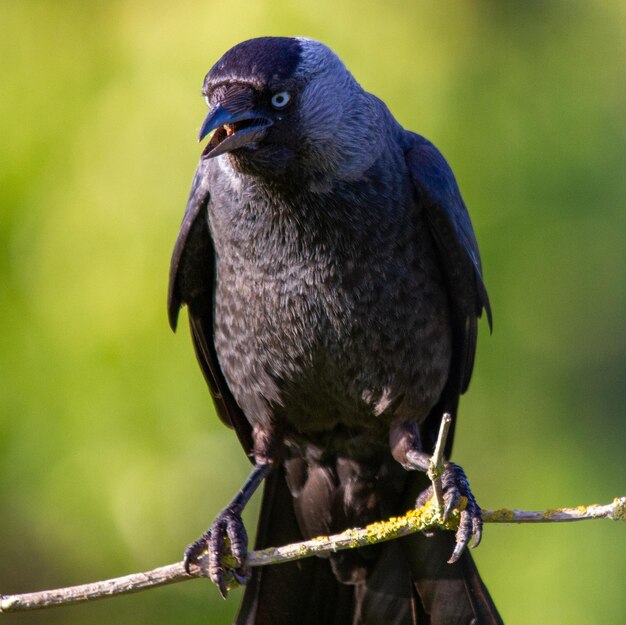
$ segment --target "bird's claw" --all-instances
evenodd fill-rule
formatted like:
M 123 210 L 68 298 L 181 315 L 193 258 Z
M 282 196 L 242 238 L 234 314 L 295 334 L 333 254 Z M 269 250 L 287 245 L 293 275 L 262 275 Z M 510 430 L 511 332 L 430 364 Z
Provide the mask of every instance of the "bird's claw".
M 482 537 L 482 516 L 481 511 L 471 490 L 466 474 L 460 466 L 453 463 L 446 463 L 441 479 L 444 503 L 443 520 L 445 522 L 453 510 L 459 507 L 462 498 L 466 498 L 466 505 L 460 512 L 459 524 L 456 533 L 456 544 L 448 563 L 452 564 L 459 559 L 465 548 L 473 537 L 471 548 L 478 547 Z M 426 498 L 432 497 L 432 486 L 418 497 L 418 506 L 423 504 Z
M 229 587 L 235 582 L 242 585 L 248 581 L 249 574 L 246 562 L 248 537 L 242 519 L 238 510 L 228 507 L 219 514 L 209 529 L 185 550 L 184 557 L 184 566 L 188 574 L 192 563 L 205 568 L 210 579 L 217 586 L 222 597 L 226 598 Z M 206 564 L 202 561 L 206 555 L 207 559 Z M 234 561 L 232 565 L 228 560 Z
M 210 530 L 207 530 L 196 540 L 185 548 L 183 560 L 184 568 L 187 574 L 191 574 L 191 566 L 194 565 L 201 566 L 201 560 L 208 550 L 208 546 L 210 537 Z
M 441 479 L 445 507 L 443 517 L 445 522 L 453 509 L 458 507 L 461 497 L 465 497 L 467 503 L 460 513 L 459 525 L 456 534 L 456 546 L 448 562 L 452 563 L 456 562 L 473 536 L 472 548 L 477 547 L 482 537 L 482 521 L 481 510 L 472 494 L 466 474 L 461 467 L 453 463 L 447 463 Z

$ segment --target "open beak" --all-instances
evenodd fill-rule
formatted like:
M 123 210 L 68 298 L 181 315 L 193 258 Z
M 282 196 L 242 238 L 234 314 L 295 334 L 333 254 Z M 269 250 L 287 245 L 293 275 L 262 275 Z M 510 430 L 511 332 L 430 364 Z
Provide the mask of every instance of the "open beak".
M 268 129 L 272 124 L 271 120 L 253 110 L 241 110 L 233 114 L 221 104 L 217 104 L 208 114 L 201 127 L 198 140 L 202 141 L 208 134 L 214 131 L 205 149 L 202 154 L 203 158 L 212 158 L 224 153 L 229 152 L 260 140 L 264 137 Z

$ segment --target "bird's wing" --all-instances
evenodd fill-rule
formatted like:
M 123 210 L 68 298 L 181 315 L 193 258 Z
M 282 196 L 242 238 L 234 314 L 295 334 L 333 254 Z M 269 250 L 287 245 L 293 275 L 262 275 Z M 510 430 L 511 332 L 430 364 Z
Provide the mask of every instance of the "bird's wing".
M 406 159 L 418 205 L 424 211 L 427 223 L 433 236 L 446 282 L 451 306 L 453 329 L 453 361 L 448 383 L 441 402 L 436 408 L 433 415 L 437 420 L 436 429 L 443 411 L 455 412 L 459 396 L 467 389 L 473 368 L 477 336 L 477 320 L 485 309 L 490 328 L 493 324 L 489 300 L 482 276 L 482 269 L 478 247 L 468 212 L 451 169 L 437 148 L 421 136 L 410 133 Z
M 208 224 L 207 208 L 210 200 L 208 177 L 209 161 L 202 159 L 196 171 L 186 209 L 171 261 L 168 298 L 168 311 L 170 326 L 176 329 L 180 308 L 187 304 L 189 320 L 196 356 L 213 397 L 217 413 L 225 424 L 234 428 L 246 453 L 250 453 L 252 448 L 251 427 L 229 390 L 218 363 L 213 337 L 214 292 L 215 274 L 215 254 Z

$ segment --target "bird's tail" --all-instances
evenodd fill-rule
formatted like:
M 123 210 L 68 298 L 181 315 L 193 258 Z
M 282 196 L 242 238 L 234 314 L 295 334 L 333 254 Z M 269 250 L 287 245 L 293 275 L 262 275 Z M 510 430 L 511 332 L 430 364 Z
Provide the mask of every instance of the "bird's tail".
M 364 581 L 347 585 L 338 581 L 336 574 L 338 567 L 331 559 L 314 557 L 295 562 L 255 568 L 244 594 L 236 625 L 501 625 L 502 621 L 469 553 L 465 553 L 454 565 L 446 563 L 454 548 L 454 535 L 449 532 L 435 532 L 431 537 L 419 534 L 365 549 L 375 549 L 375 557 L 361 558 L 367 563 L 368 573 Z M 293 499 L 286 481 L 284 470 L 280 467 L 269 477 L 265 485 L 256 544 L 256 548 L 282 545 L 303 540 L 303 535 L 294 510 Z
M 294 562 L 255 568 L 245 590 L 243 599 L 236 621 L 236 625 L 352 625 L 353 599 L 353 588 L 337 581 L 327 559 L 313 557 Z M 292 496 L 286 482 L 284 469 L 278 466 L 265 482 L 255 548 L 259 549 L 302 541 L 303 537 L 295 515 Z

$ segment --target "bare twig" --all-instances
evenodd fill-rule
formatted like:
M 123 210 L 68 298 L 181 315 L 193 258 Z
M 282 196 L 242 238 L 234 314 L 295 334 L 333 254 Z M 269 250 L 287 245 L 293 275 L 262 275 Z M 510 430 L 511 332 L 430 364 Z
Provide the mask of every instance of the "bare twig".
M 482 510 L 483 522 L 500 523 L 531 523 L 564 522 L 599 519 L 603 518 L 620 521 L 626 521 L 626 497 L 621 497 L 606 505 L 594 504 L 569 508 L 561 508 L 538 511 L 511 510 L 504 508 L 496 510 Z
M 116 595 L 132 593 L 163 585 L 175 583 L 203 575 L 200 569 L 191 576 L 185 573 L 182 561 L 144 572 L 92 583 L 51 590 L 14 595 L 8 595 L 0 596 L 0 613 L 31 610 L 71 604 L 110 597 Z
M 435 502 L 439 514 L 443 514 L 444 507 L 443 490 L 442 491 L 441 476 L 445 469 L 443 458 L 444 450 L 452 419 L 450 413 L 444 413 L 441 423 L 436 445 L 432 456 L 430 460 L 430 464 L 428 472 L 428 476 L 432 483 Z
M 347 530 L 338 535 L 322 537 L 290 545 L 251 552 L 248 557 L 248 564 L 252 567 L 276 564 L 341 550 L 370 545 L 424 530 L 438 528 L 454 529 L 458 519 L 458 512 L 453 513 L 447 523 L 443 525 L 435 503 L 431 501 L 421 508 L 409 511 L 403 516 L 372 524 L 364 528 Z M 0 613 L 31 610 L 70 604 L 141 591 L 157 586 L 180 582 L 205 575 L 201 567 L 193 566 L 190 576 L 185 573 L 182 561 L 149 571 L 84 585 L 17 595 L 0 595 Z M 525 523 L 574 521 L 603 518 L 626 521 L 626 497 L 621 497 L 606 505 L 592 505 L 541 511 L 528 511 L 503 509 L 482 511 L 484 523 Z

